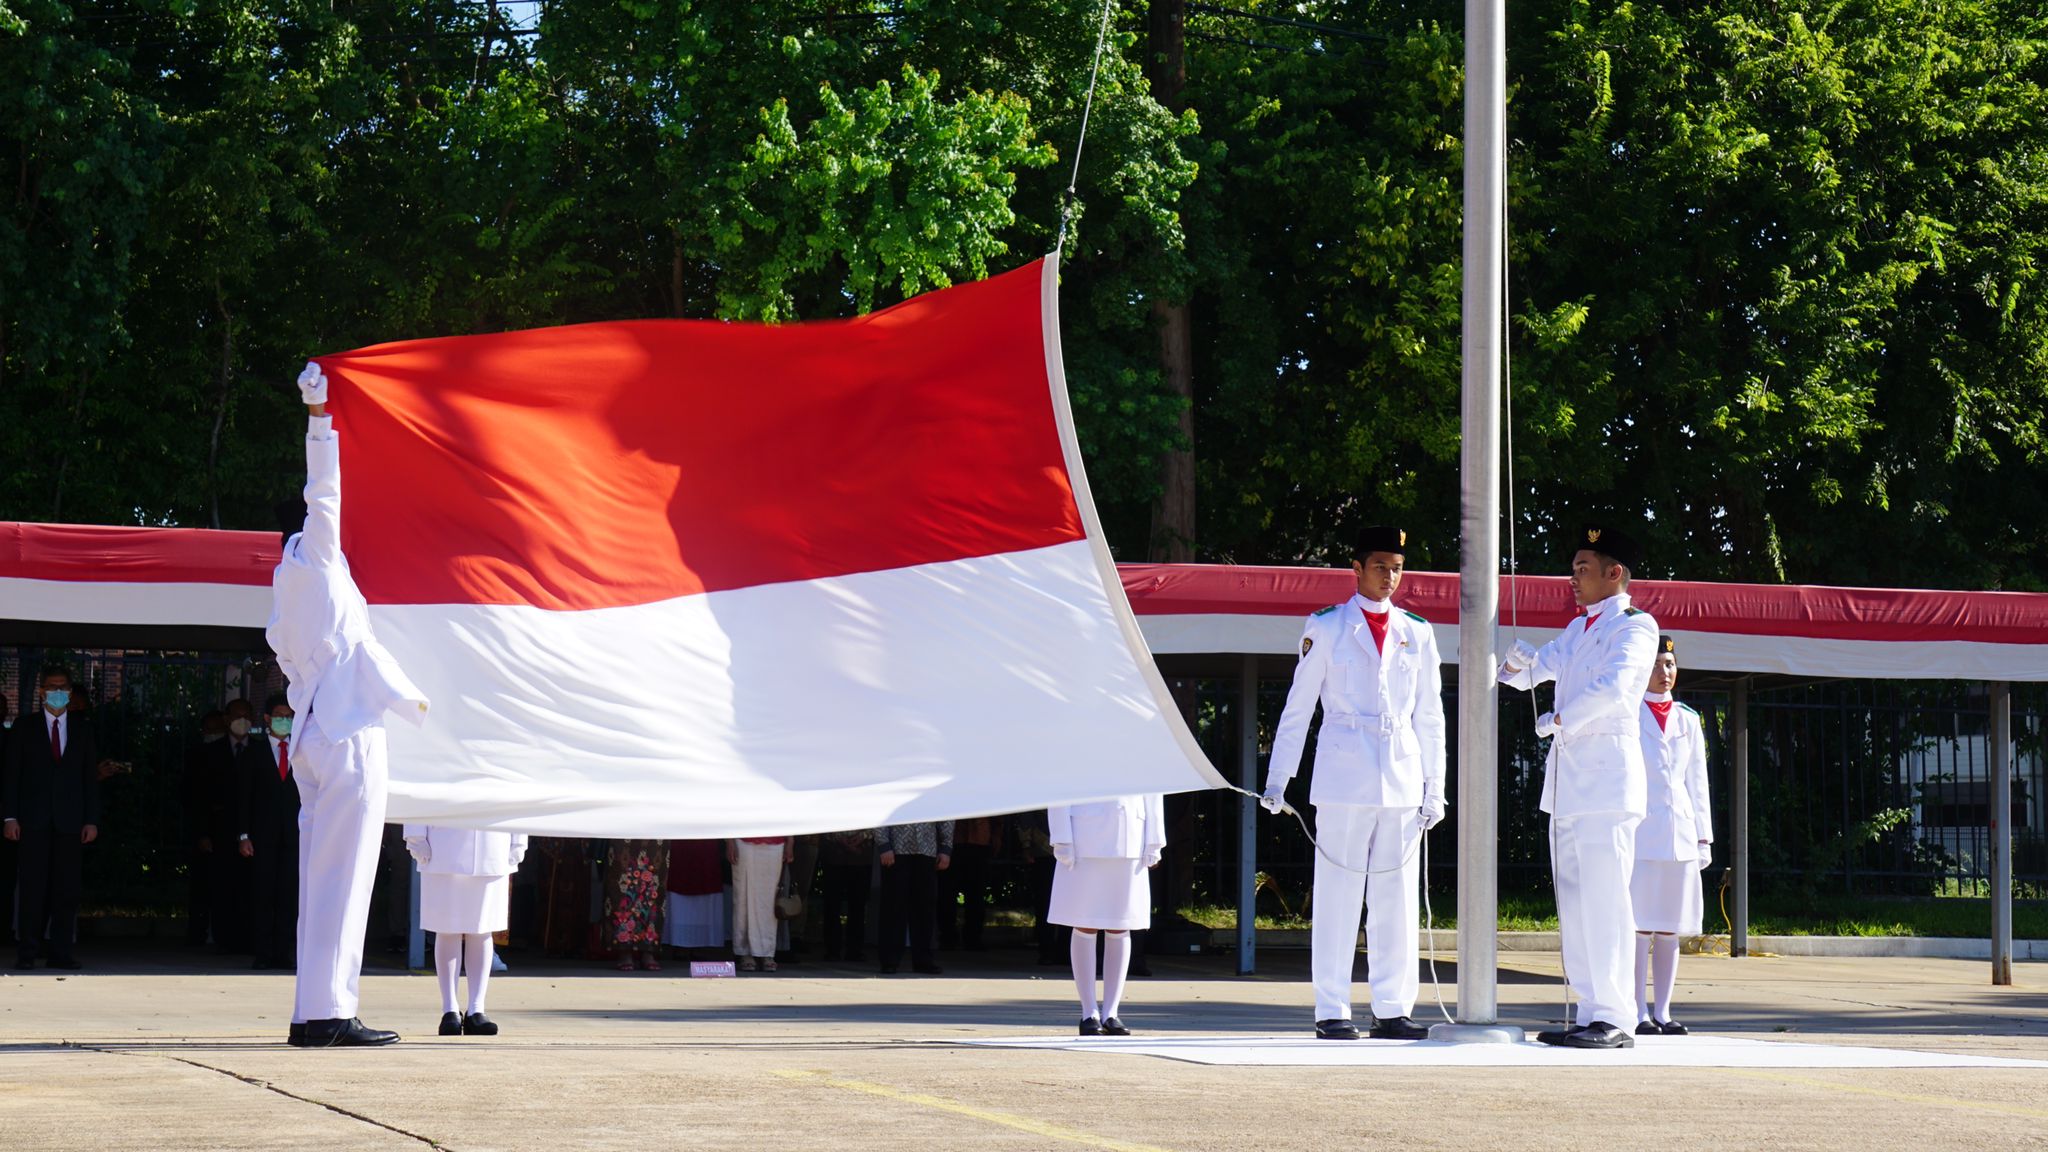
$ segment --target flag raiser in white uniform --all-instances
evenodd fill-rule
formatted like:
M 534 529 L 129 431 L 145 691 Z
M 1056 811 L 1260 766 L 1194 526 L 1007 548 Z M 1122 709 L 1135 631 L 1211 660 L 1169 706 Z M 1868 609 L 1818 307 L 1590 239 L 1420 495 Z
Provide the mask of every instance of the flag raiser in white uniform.
M 1443 815 L 1446 755 L 1440 659 L 1431 626 L 1419 616 L 1393 607 L 1390 598 L 1374 600 L 1361 593 L 1309 616 L 1304 626 L 1299 661 L 1275 737 L 1266 790 L 1270 808 L 1297 771 L 1318 701 L 1323 708 L 1311 789 L 1319 847 L 1314 876 L 1312 955 L 1318 1034 L 1348 1029 L 1360 906 L 1365 901 L 1373 1017 L 1390 1023 L 1410 1016 L 1418 991 L 1418 838 Z M 1398 560 L 1407 536 L 1394 528 L 1367 529 L 1354 552 L 1361 581 L 1375 553 Z

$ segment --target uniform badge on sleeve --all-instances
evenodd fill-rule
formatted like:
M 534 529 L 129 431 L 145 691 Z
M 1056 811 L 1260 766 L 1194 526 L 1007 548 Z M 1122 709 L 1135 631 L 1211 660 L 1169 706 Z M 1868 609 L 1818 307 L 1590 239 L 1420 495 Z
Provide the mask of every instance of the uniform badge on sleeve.
M 1301 655 L 1304 659 L 1309 653 L 1313 646 L 1313 639 L 1309 637 L 1304 637 L 1301 644 Z

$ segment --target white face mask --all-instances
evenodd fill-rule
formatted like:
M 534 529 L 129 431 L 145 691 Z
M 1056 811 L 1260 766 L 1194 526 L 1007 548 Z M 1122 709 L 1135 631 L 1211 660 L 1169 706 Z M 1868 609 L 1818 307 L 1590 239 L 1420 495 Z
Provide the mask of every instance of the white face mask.
M 229 731 L 238 739 L 246 737 L 251 729 L 251 723 L 248 719 L 238 718 L 229 722 Z

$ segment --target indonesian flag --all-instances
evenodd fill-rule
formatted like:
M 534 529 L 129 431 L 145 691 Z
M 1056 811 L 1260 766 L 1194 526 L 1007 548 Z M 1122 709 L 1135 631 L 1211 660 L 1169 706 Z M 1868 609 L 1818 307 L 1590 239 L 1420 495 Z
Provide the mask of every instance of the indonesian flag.
M 394 343 L 323 358 L 341 445 L 344 548 L 380 639 L 434 703 L 426 726 L 390 725 L 390 819 L 595 837 L 705 837 L 813 832 L 1018 811 L 1117 795 L 1221 786 L 1174 707 L 1133 620 L 1089 499 L 1060 363 L 1055 264 L 1048 259 L 988 281 L 952 288 L 852 321 L 772 326 L 693 321 L 619 322 Z

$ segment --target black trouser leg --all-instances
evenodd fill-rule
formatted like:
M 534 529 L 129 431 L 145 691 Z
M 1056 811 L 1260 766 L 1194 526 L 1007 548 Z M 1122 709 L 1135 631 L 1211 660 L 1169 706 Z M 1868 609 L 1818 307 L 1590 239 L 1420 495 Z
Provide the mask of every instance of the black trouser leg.
M 19 904 L 18 951 L 21 957 L 33 959 L 42 953 L 50 903 L 53 833 L 49 828 L 34 829 L 23 827 L 19 844 Z
M 903 948 L 909 873 L 907 861 L 913 858 L 897 855 L 894 864 L 882 869 L 882 882 L 879 933 L 877 950 L 880 966 L 885 968 L 896 967 L 900 962 Z
M 934 938 L 937 926 L 938 894 L 936 858 L 928 856 L 898 856 L 896 868 L 909 867 L 906 876 L 906 910 L 913 964 L 918 967 L 930 967 L 936 963 Z
M 48 951 L 52 960 L 69 960 L 73 958 L 77 919 L 82 889 L 83 846 L 78 830 L 68 832 L 58 831 L 52 835 L 49 852 L 48 920 L 49 924 Z
M 205 944 L 214 918 L 214 898 L 213 855 L 195 848 L 188 859 L 188 900 L 187 939 L 190 944 Z
M 17 841 L 0 839 L 0 943 L 11 942 L 15 939 L 14 925 L 15 921 L 19 856 L 19 845 Z

